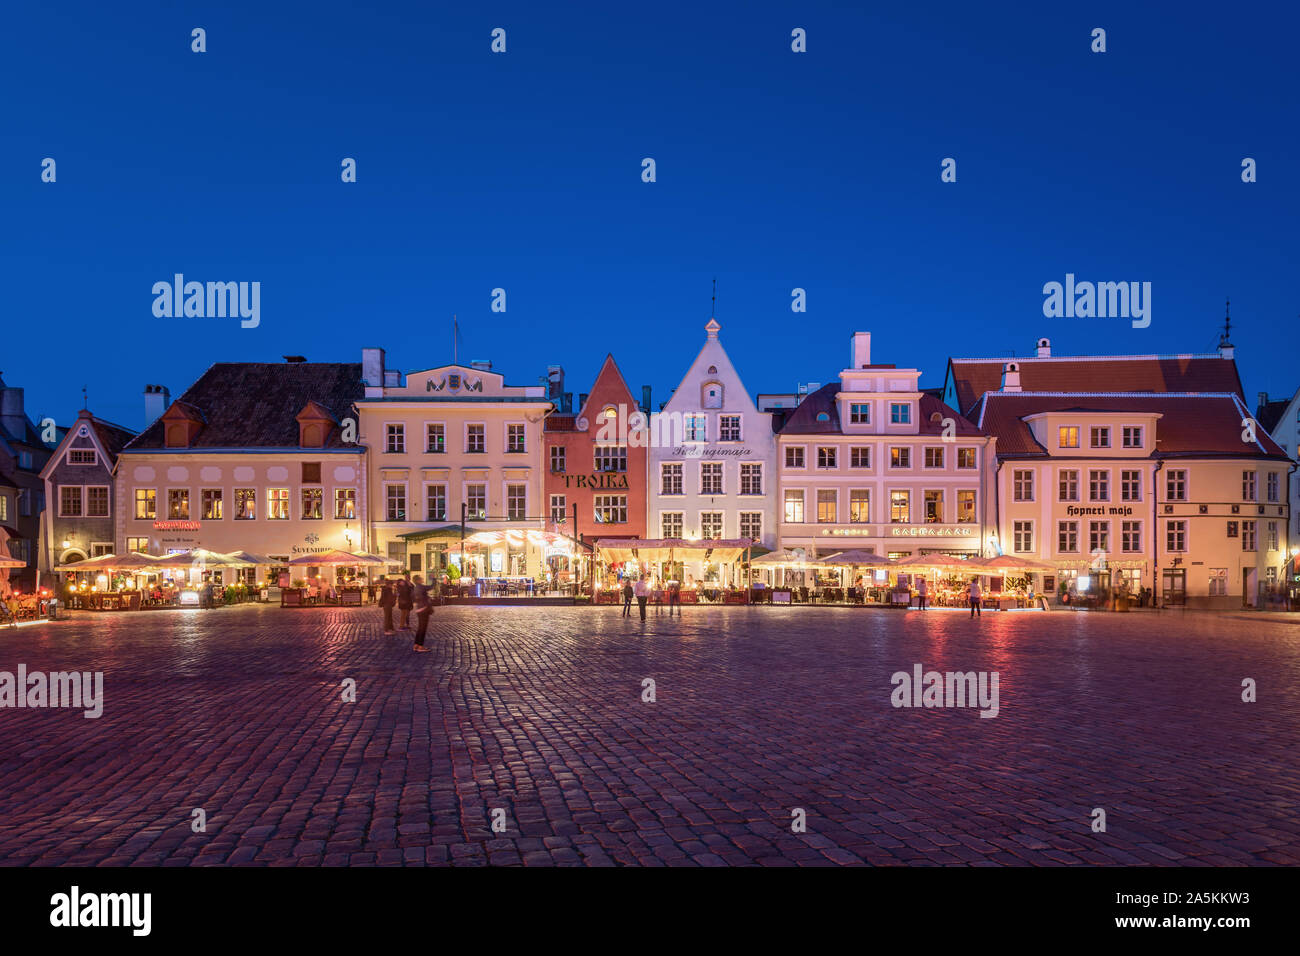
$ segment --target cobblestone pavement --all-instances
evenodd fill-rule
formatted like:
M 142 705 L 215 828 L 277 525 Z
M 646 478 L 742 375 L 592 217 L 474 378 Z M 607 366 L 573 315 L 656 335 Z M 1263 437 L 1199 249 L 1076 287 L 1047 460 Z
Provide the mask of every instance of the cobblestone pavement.
M 409 635 L 385 638 L 374 609 L 292 610 L 242 607 L 77 617 L 71 621 L 0 631 L 0 669 L 104 671 L 105 713 L 95 721 L 76 710 L 0 709 L 0 861 L 8 865 L 723 864 L 1300 864 L 1300 626 L 1295 615 L 989 613 L 974 622 L 964 612 L 818 608 L 687 608 L 682 618 L 621 619 L 619 608 L 439 608 L 429 632 L 430 654 L 412 654 Z M 892 673 L 924 669 L 998 672 L 1000 712 L 987 720 L 974 709 L 892 708 Z M 1258 681 L 1258 703 L 1242 703 L 1242 679 Z M 806 810 L 807 832 L 791 832 L 793 808 Z M 1092 810 L 1105 809 L 1107 832 L 1092 832 Z M 193 809 L 206 812 L 207 832 L 191 832 Z M 345 678 L 356 680 L 356 703 L 341 701 Z M 642 702 L 644 678 L 655 680 L 656 702 Z M 494 809 L 504 811 L 505 833 L 491 829 Z

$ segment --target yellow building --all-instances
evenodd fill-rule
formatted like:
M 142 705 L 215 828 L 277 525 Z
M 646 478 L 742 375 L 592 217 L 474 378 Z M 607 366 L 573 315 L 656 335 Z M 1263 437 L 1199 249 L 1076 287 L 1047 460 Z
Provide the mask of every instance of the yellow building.
M 368 549 L 390 558 L 390 569 L 404 568 L 412 572 L 439 572 L 449 564 L 461 567 L 460 542 L 465 539 L 466 568 L 475 578 L 522 579 L 544 577 L 548 550 L 558 545 L 546 531 L 543 479 L 543 421 L 552 407 L 544 386 L 511 386 L 486 362 L 447 365 L 404 375 L 386 368 L 383 349 L 364 349 L 363 358 L 364 397 L 357 402 L 360 441 L 368 450 L 368 489 L 371 538 Z
M 219 577 L 277 581 L 291 559 L 331 549 L 354 551 L 361 547 L 366 521 L 364 506 L 364 450 L 355 443 L 349 426 L 354 400 L 361 396 L 360 365 L 353 363 L 311 363 L 294 356 L 286 363 L 219 363 L 210 367 L 183 395 L 163 408 L 164 391 L 150 391 L 146 396 L 152 423 L 118 452 L 113 489 L 114 551 L 165 554 L 196 548 L 222 552 L 242 550 L 269 558 L 268 566 L 215 573 Z M 292 576 L 305 579 L 321 569 L 304 568 Z
M 1264 430 L 1247 427 L 1250 415 L 1237 393 L 1080 393 L 1020 391 L 1017 362 L 1008 362 L 1001 390 L 984 392 L 971 417 L 981 429 L 996 436 L 996 470 L 998 551 L 1048 562 L 1056 570 L 1039 576 L 1040 589 L 1075 600 L 1119 590 L 1151 589 L 1160 604 L 1220 608 L 1260 606 L 1267 591 L 1277 583 L 1286 558 L 1288 458 Z

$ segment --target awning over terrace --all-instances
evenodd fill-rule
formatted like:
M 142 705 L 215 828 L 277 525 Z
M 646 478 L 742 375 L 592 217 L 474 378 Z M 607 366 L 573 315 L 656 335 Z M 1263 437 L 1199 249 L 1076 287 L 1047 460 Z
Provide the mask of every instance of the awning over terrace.
M 603 558 L 610 562 L 622 562 L 634 559 L 640 561 L 652 563 L 701 560 L 706 562 L 733 563 L 742 557 L 746 549 L 753 545 L 752 539 L 741 538 L 737 539 L 599 539 L 596 543 Z

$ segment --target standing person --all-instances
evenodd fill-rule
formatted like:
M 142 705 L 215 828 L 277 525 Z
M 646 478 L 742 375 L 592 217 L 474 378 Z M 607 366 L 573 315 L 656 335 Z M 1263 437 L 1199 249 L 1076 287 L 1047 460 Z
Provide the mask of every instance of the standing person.
M 399 613 L 398 628 L 404 630 L 410 630 L 410 614 L 413 607 L 413 589 L 408 572 L 407 577 L 399 578 L 396 584 L 396 596 Z
M 384 635 L 391 635 L 395 634 L 393 616 L 393 610 L 396 600 L 395 592 L 393 587 L 386 577 L 381 576 L 379 580 L 380 588 L 378 603 L 383 612 L 384 630 Z
M 681 604 L 681 582 L 675 579 L 668 581 L 668 591 L 669 617 L 673 616 L 673 611 L 675 607 L 677 615 L 680 619 L 681 614 L 680 610 Z
M 417 652 L 428 652 L 428 648 L 424 644 L 429 620 L 433 609 L 428 587 L 423 584 L 421 575 L 415 575 L 412 589 L 413 599 L 415 605 L 418 625 L 414 639 L 413 650 Z
M 982 616 L 981 604 L 982 594 L 978 578 L 972 578 L 969 585 L 968 592 L 971 611 L 971 616 Z
M 927 578 L 923 576 L 919 578 L 917 586 L 918 592 L 918 604 L 920 610 L 924 610 L 926 606 L 928 583 Z
M 634 588 L 629 578 L 624 578 L 622 593 L 624 601 L 623 617 L 630 617 L 632 600 L 634 595 Z
M 645 622 L 647 615 L 647 604 L 650 593 L 650 586 L 646 578 L 646 575 L 642 574 L 639 578 L 634 587 L 634 591 L 638 604 L 640 616 L 640 621 Z

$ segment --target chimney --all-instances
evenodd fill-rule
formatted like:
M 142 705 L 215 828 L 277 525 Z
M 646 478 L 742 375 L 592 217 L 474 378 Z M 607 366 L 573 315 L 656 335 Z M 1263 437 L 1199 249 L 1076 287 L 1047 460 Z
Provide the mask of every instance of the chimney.
M 159 385 L 146 385 L 144 392 L 145 418 L 145 426 L 147 427 L 161 417 L 171 403 L 169 390 L 165 386 Z
M 379 387 L 385 385 L 385 350 L 381 348 L 362 348 L 362 382 L 364 386 Z
M 9 435 L 21 441 L 25 441 L 27 437 L 27 420 L 24 403 L 24 392 L 23 388 L 4 386 L 0 396 L 0 428 Z
M 562 396 L 561 411 L 567 414 L 573 413 L 573 393 L 568 392 L 564 392 Z
M 491 371 L 492 367 L 492 362 L 489 360 L 480 360 L 471 360 L 470 367 L 480 371 Z
M 1268 402 L 1268 394 L 1265 390 L 1258 393 L 1257 409 L 1262 409 Z
M 851 338 L 852 347 L 851 352 L 852 363 L 850 367 L 854 369 L 860 369 L 868 367 L 871 362 L 871 332 L 854 332 Z
M 307 362 L 306 357 L 301 355 L 284 355 L 283 357 L 287 364 L 303 364 Z
M 546 379 L 548 388 L 547 397 L 554 401 L 561 398 L 564 393 L 564 371 L 562 367 L 557 365 L 548 366 Z
M 1046 358 L 1051 357 L 1051 344 L 1048 338 L 1044 337 L 1037 340 L 1037 357 L 1042 358 Z
M 578 412 L 585 406 L 588 398 L 588 393 L 579 393 L 578 400 Z
M 1001 391 L 1006 392 L 1022 392 L 1019 365 L 1015 362 L 1011 362 L 1004 365 L 1001 382 Z
M 642 395 L 641 408 L 644 413 L 649 414 L 651 410 L 651 394 L 652 396 L 651 386 L 647 385 L 642 385 Z

